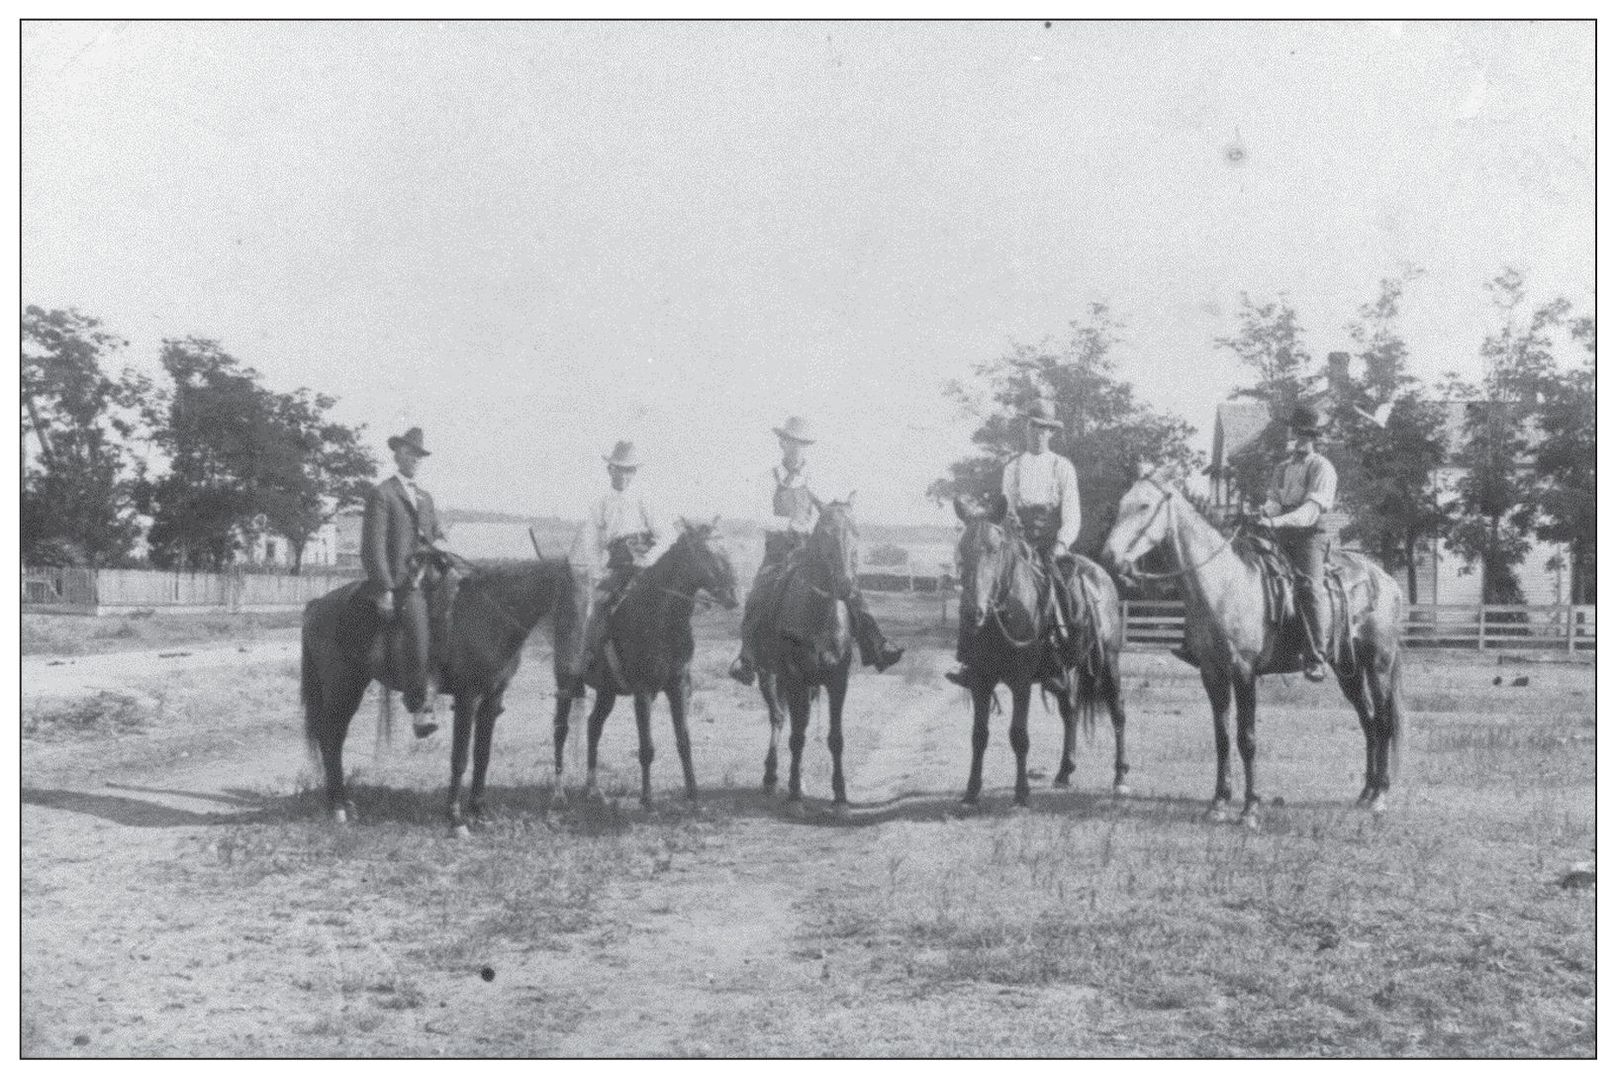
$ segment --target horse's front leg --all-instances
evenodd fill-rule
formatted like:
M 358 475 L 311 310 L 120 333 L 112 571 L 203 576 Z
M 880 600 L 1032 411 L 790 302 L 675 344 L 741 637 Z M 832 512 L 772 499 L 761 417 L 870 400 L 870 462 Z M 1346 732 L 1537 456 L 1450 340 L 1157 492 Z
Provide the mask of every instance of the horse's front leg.
M 778 766 L 778 750 L 786 723 L 786 711 L 779 698 L 776 681 L 774 675 L 757 671 L 758 686 L 769 716 L 770 730 L 769 746 L 765 758 L 762 788 L 764 794 L 772 794 L 777 784 Z
M 1053 782 L 1053 787 L 1068 788 L 1075 768 L 1075 757 L 1077 737 L 1077 715 L 1075 701 L 1069 693 L 1059 691 L 1056 695 L 1056 703 L 1062 722 L 1063 739 L 1060 766 Z M 1085 678 L 1080 678 L 1078 684 L 1085 685 L 1090 682 Z
M 978 801 L 981 789 L 984 755 L 989 740 L 989 721 L 992 699 L 992 688 L 979 684 L 971 690 L 974 714 L 972 734 L 972 753 L 970 774 L 962 802 L 972 805 Z
M 1119 664 L 1119 649 L 1112 649 L 1105 654 L 1106 670 L 1102 683 L 1111 719 L 1115 742 L 1113 794 L 1119 798 L 1131 795 L 1131 788 L 1126 779 L 1130 769 L 1126 754 L 1126 718 Z
M 470 743 L 478 699 L 475 695 L 455 695 L 453 706 L 453 731 L 451 749 L 451 775 L 448 813 L 452 828 L 457 832 L 466 826 L 461 806 L 460 793 L 461 784 L 469 759 Z
M 597 690 L 595 704 L 588 721 L 587 750 L 587 764 L 585 790 L 589 796 L 598 795 L 597 774 L 598 748 L 605 723 L 614 705 L 616 697 L 615 692 L 608 689 Z
M 497 719 L 503 711 L 502 696 L 504 691 L 502 687 L 481 699 L 477 707 L 473 755 L 470 806 L 471 817 L 479 819 L 483 816 L 483 798 L 487 774 L 490 762 L 493 735 Z
M 1028 723 L 1030 700 L 1030 684 L 1016 686 L 1013 690 L 1013 709 L 1010 731 L 1010 743 L 1016 759 L 1015 805 L 1022 807 L 1029 806 L 1030 791 L 1028 773 L 1029 732 Z
M 799 809 L 803 799 L 801 782 L 802 760 L 810 711 L 809 695 L 810 689 L 805 682 L 793 679 L 785 684 L 785 692 L 790 714 L 790 728 L 789 745 L 791 756 L 791 765 L 789 775 L 788 800 Z
M 692 757 L 692 753 L 688 722 L 688 711 L 691 701 L 691 685 L 687 666 L 667 689 L 667 693 L 674 731 L 675 742 L 682 766 L 686 789 L 686 797 L 689 803 L 694 804 L 698 801 L 698 795 Z
M 1230 761 L 1231 747 L 1228 718 L 1232 691 L 1230 678 L 1219 672 L 1202 669 L 1201 678 L 1210 702 L 1217 761 L 1215 790 L 1210 806 L 1210 817 L 1217 822 L 1229 819 L 1228 806 L 1232 797 Z
M 651 736 L 651 722 L 650 717 L 654 693 L 636 692 L 633 696 L 634 707 L 639 739 L 638 758 L 641 770 L 641 793 L 640 804 L 645 809 L 651 809 L 651 767 L 654 756 L 654 748 Z
M 1256 699 L 1255 678 L 1251 676 L 1240 676 L 1234 679 L 1233 687 L 1237 710 L 1237 743 L 1244 770 L 1245 780 L 1245 802 L 1240 818 L 1247 826 L 1254 827 L 1258 824 L 1261 803 L 1256 784 Z
M 565 746 L 569 737 L 570 715 L 573 700 L 573 696 L 566 686 L 558 683 L 557 687 L 553 726 L 554 765 L 556 790 L 559 791 L 564 773 L 564 760 Z
M 843 710 L 848 688 L 848 682 L 851 665 L 851 654 L 849 650 L 847 655 L 830 676 L 826 685 L 829 699 L 829 729 L 827 742 L 832 758 L 832 784 L 834 804 L 839 808 L 847 805 L 846 785 L 843 769 Z

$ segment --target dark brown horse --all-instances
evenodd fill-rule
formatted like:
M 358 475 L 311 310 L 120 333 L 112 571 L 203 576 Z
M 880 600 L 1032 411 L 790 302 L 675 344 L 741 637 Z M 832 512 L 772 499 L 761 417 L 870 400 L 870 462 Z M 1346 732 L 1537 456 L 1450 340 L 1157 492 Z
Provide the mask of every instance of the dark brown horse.
M 963 802 L 971 805 L 978 801 L 994 691 L 1000 683 L 1010 688 L 1013 704 L 1009 741 L 1017 759 L 1015 802 L 1022 807 L 1030 802 L 1027 771 L 1029 691 L 1044 673 L 1044 658 L 1053 623 L 1033 547 L 1003 525 L 1004 507 L 1000 496 L 997 509 L 987 513 L 955 499 L 955 511 L 966 527 L 960 544 L 962 597 L 959 625 L 973 627 L 969 640 L 974 718 L 972 764 Z M 1101 706 L 1107 707 L 1115 736 L 1113 794 L 1129 795 L 1125 746 L 1125 718 L 1118 663 L 1123 639 L 1118 594 L 1108 574 L 1089 559 L 1074 555 L 1077 578 L 1088 587 L 1097 589 L 1097 602 L 1089 602 L 1078 643 L 1088 650 L 1066 675 L 1066 691 L 1052 691 L 1064 725 L 1064 747 L 1054 786 L 1068 787 L 1073 770 L 1078 720 L 1091 729 Z
M 704 525 L 680 521 L 681 534 L 661 558 L 633 578 L 608 619 L 605 640 L 608 648 L 583 680 L 596 691 L 596 703 L 588 721 L 587 792 L 597 794 L 597 753 L 601 732 L 619 694 L 633 697 L 638 730 L 642 806 L 651 806 L 650 771 L 654 755 L 649 716 L 656 695 L 667 695 L 689 802 L 696 802 L 697 796 L 687 718 L 691 690 L 689 665 L 695 651 L 691 620 L 698 594 L 707 593 L 726 609 L 737 605 L 733 567 L 717 541 L 716 518 Z M 570 696 L 562 695 L 556 703 L 555 748 L 557 790 L 562 784 L 564 746 L 569 726 Z
M 777 783 L 778 743 L 789 713 L 791 762 L 788 799 L 799 808 L 802 802 L 801 763 L 811 706 L 821 688 L 828 693 L 829 723 L 827 742 L 831 754 L 833 802 L 843 808 L 847 799 L 842 760 L 843 750 L 842 716 L 853 658 L 853 634 L 846 599 L 856 591 L 858 538 L 849 500 L 819 504 L 820 516 L 804 547 L 785 564 L 773 593 L 773 622 L 759 627 L 756 657 L 759 688 L 769 713 L 771 732 L 764 768 L 763 790 L 771 794 Z M 782 631 L 781 622 L 787 616 L 794 622 L 790 632 Z
M 503 709 L 502 696 L 519 667 L 524 640 L 545 616 L 551 616 L 557 647 L 569 641 L 578 622 L 571 570 L 564 560 L 542 560 L 476 570 L 460 582 L 446 648 L 443 652 L 443 691 L 453 697 L 454 716 L 449 814 L 456 829 L 464 826 L 459 789 L 468 760 L 474 730 L 475 756 L 469 807 L 472 815 L 479 814 L 496 719 Z M 337 822 L 347 821 L 351 808 L 345 787 L 342 750 L 351 722 L 372 680 L 384 680 L 383 633 L 373 606 L 360 595 L 361 582 L 353 582 L 309 603 L 305 608 L 302 633 L 302 697 L 307 741 L 321 761 L 329 808 Z
M 1258 824 L 1260 803 L 1255 774 L 1256 677 L 1301 669 L 1293 643 L 1270 622 L 1261 572 L 1254 560 L 1223 536 L 1181 493 L 1146 477 L 1136 482 L 1120 501 L 1117 518 L 1103 552 L 1124 579 L 1138 572 L 1138 559 L 1163 544 L 1185 592 L 1187 649 L 1197 663 L 1212 708 L 1217 764 L 1211 818 L 1227 821 L 1232 797 L 1228 721 L 1230 695 L 1237 705 L 1237 745 L 1243 763 L 1246 788 L 1242 819 L 1250 825 Z M 1331 657 L 1343 691 L 1356 710 L 1366 743 L 1366 775 L 1358 803 L 1382 813 L 1401 727 L 1399 705 L 1401 592 L 1383 568 L 1352 552 L 1337 552 L 1336 556 L 1349 612 L 1356 621 L 1345 640 L 1333 633 L 1321 634 L 1323 646 L 1336 648 Z M 1342 620 L 1330 609 L 1336 628 Z

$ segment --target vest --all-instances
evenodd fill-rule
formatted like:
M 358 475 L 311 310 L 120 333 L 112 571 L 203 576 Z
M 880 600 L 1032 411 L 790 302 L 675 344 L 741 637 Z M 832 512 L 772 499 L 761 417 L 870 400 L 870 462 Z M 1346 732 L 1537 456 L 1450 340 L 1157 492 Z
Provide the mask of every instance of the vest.
M 776 485 L 773 497 L 773 514 L 799 524 L 806 524 L 812 517 L 813 504 L 811 490 L 804 485 L 788 487 L 780 483 L 778 469 L 774 470 Z

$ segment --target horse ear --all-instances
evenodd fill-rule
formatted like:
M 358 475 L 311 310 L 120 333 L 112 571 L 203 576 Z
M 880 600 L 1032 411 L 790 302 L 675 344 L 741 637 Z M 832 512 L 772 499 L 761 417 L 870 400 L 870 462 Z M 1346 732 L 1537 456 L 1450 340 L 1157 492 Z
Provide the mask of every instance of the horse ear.
M 720 513 L 711 519 L 710 526 L 711 530 L 715 532 L 717 529 L 720 518 Z
M 857 490 L 853 489 L 848 495 L 845 501 L 845 505 L 849 509 L 854 506 L 857 495 Z
M 680 515 L 677 519 L 675 523 L 680 532 L 688 532 L 690 527 L 687 519 Z

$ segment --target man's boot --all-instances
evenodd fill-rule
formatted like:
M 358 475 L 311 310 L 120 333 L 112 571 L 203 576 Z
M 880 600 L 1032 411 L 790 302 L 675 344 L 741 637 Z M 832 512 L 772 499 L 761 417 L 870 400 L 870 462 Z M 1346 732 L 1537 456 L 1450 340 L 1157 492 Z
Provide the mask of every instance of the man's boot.
M 906 650 L 893 644 L 889 640 L 882 639 L 880 646 L 867 664 L 872 664 L 879 673 L 900 661 Z
M 728 674 L 732 679 L 745 686 L 750 687 L 756 680 L 755 669 L 749 661 L 743 649 L 740 654 L 736 656 L 728 670 Z
M 975 676 L 970 666 L 962 664 L 955 669 L 946 673 L 945 679 L 966 689 L 973 690 L 975 683 Z

